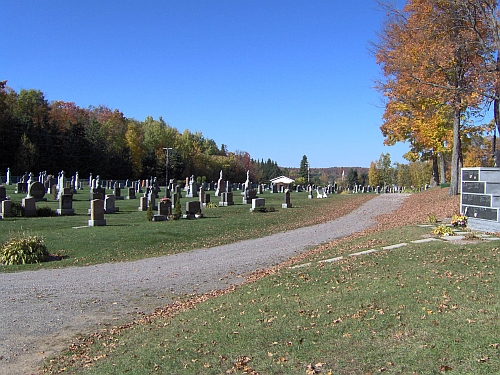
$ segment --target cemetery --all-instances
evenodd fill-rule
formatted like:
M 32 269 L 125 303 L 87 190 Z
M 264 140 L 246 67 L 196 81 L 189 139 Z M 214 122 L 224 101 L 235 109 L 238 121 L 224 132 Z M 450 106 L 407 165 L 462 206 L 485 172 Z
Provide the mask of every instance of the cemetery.
M 278 359 L 288 357 L 299 358 L 301 354 L 300 341 L 313 343 L 318 339 L 334 343 L 343 358 L 348 358 L 350 348 L 357 344 L 362 360 L 369 361 L 371 353 L 382 356 L 386 342 L 397 345 L 399 339 L 373 334 L 374 329 L 389 332 L 394 325 L 384 317 L 396 317 L 413 326 L 430 324 L 436 337 L 445 338 L 451 324 L 456 325 L 456 311 L 452 307 L 448 315 L 438 313 L 440 308 L 448 312 L 447 297 L 467 309 L 476 311 L 475 301 L 459 290 L 448 291 L 440 305 L 428 305 L 422 318 L 422 301 L 400 291 L 417 279 L 416 287 L 423 291 L 421 299 L 431 300 L 435 293 L 426 286 L 430 276 L 422 277 L 421 255 L 432 263 L 432 283 L 441 290 L 449 287 L 449 281 L 438 276 L 448 272 L 448 264 L 442 262 L 460 246 L 446 239 L 428 238 L 429 225 L 399 227 L 405 223 L 403 211 L 387 219 L 384 229 L 361 237 L 347 237 L 311 253 L 302 262 L 296 258 L 294 266 L 284 267 L 276 274 L 258 271 L 252 277 L 257 281 L 242 286 L 237 293 L 212 292 L 204 303 L 193 302 L 206 296 L 185 297 L 187 305 L 197 303 L 197 308 L 185 310 L 181 319 L 172 318 L 169 306 L 156 310 L 153 317 L 164 332 L 170 344 L 162 352 L 169 356 L 169 361 L 161 362 L 165 371 L 172 374 L 178 366 L 188 366 L 191 373 L 202 373 L 205 368 L 222 368 L 230 372 L 252 362 L 260 369 L 267 360 L 288 370 L 300 368 L 329 370 L 339 366 L 331 355 L 324 355 L 325 362 L 297 364 Z M 37 182 L 30 184 L 4 184 L 0 186 L 1 213 L 0 238 L 8 238 L 10 234 L 21 231 L 42 237 L 51 255 L 50 261 L 33 265 L 0 266 L 0 272 L 130 261 L 230 243 L 235 241 L 260 237 L 323 222 L 343 216 L 379 195 L 400 195 L 402 188 L 368 189 L 357 187 L 352 191 L 337 191 L 329 185 L 297 189 L 292 186 L 274 186 L 222 183 L 218 195 L 214 194 L 216 186 L 197 186 L 189 178 L 185 186 L 172 186 L 168 193 L 153 180 L 135 183 L 96 181 L 73 188 L 40 187 Z M 136 368 L 129 361 L 130 355 L 146 360 L 159 361 L 155 348 L 162 346 L 154 336 L 148 336 L 145 346 L 127 345 L 127 354 L 118 356 L 113 348 L 96 340 L 92 348 L 104 359 L 93 364 L 101 373 L 121 372 Z M 467 196 L 460 199 L 462 205 L 495 209 L 497 194 L 492 178 L 485 172 L 463 171 L 470 174 L 463 180 Z M 495 236 L 477 238 L 473 248 L 461 247 L 461 258 L 471 265 L 496 255 L 498 249 L 491 246 Z M 244 352 L 251 352 L 251 340 L 259 340 L 267 350 L 252 351 L 255 357 L 233 357 L 229 362 L 219 361 L 227 347 L 242 347 Z M 176 346 L 188 347 L 192 340 L 200 342 L 218 342 L 213 354 L 203 355 L 203 363 L 197 364 L 200 353 L 195 350 L 175 351 Z M 55 372 L 81 360 L 77 357 L 61 357 L 46 366 Z M 478 345 L 495 340 L 487 323 L 478 328 Z M 125 325 L 120 328 L 119 338 L 112 336 L 112 340 L 136 342 L 135 332 Z M 297 327 L 300 339 L 293 334 L 284 341 L 273 339 L 274 332 L 289 332 L 290 327 Z M 430 209 L 441 207 L 424 199 L 425 211 L 419 213 L 421 220 Z M 410 345 L 420 347 L 426 342 L 414 337 L 407 339 Z M 181 330 L 197 333 L 183 338 L 170 334 Z M 475 266 L 458 273 L 474 279 Z M 321 302 L 326 292 L 338 305 Z M 482 320 L 482 313 L 470 313 L 471 322 Z M 405 365 L 394 362 L 395 372 L 404 372 Z M 494 220 L 493 215 L 483 215 L 480 220 Z M 102 336 L 103 343 L 111 342 L 105 331 Z M 207 328 L 199 326 L 199 319 L 207 323 Z M 488 352 L 488 358 L 493 358 L 494 347 Z M 25 216 L 15 214 L 20 206 Z M 394 275 L 391 270 L 408 270 Z M 462 356 L 468 356 L 458 343 Z M 413 239 L 401 244 L 401 238 Z M 426 366 L 437 359 L 431 357 Z M 364 329 L 369 320 L 371 329 Z M 234 333 L 227 335 L 227 326 Z M 497 280 L 493 274 L 487 280 Z M 181 213 L 173 219 L 177 209 Z M 483 287 L 475 284 L 475 291 Z M 442 346 L 445 339 L 437 339 Z M 485 281 L 484 288 L 491 286 Z
M 148 181 L 107 181 L 92 175 L 86 180 L 77 175 L 67 177 L 62 170 L 55 179 L 49 179 L 41 173 L 38 180 L 33 173 L 22 176 L 3 178 L 0 188 L 0 240 L 5 241 L 13 234 L 33 233 L 42 238 L 50 253 L 61 261 L 41 264 L 31 267 L 54 267 L 131 260 L 175 253 L 198 247 L 208 247 L 261 236 L 320 222 L 328 212 L 334 212 L 339 202 L 350 200 L 359 204 L 372 198 L 373 194 L 336 194 L 330 186 L 315 188 L 325 200 L 309 199 L 307 189 L 289 189 L 292 180 L 280 177 L 281 184 L 263 185 L 252 185 L 248 179 L 243 183 L 231 183 L 223 179 L 222 173 L 217 183 L 205 183 L 199 186 L 193 176 L 186 178 L 184 186 L 171 183 L 167 199 L 164 185 L 159 187 L 154 178 Z

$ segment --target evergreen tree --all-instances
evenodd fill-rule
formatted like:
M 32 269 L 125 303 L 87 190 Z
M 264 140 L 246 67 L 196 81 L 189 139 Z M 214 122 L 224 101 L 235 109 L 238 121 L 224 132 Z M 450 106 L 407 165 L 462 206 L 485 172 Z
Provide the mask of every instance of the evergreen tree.
M 304 155 L 300 163 L 299 171 L 298 173 L 299 177 L 302 177 L 306 182 L 308 179 L 308 175 L 309 165 L 308 160 L 306 155 Z
M 351 168 L 348 173 L 347 175 L 348 185 L 350 189 L 353 189 L 356 184 L 357 186 L 358 182 L 358 173 L 356 169 Z

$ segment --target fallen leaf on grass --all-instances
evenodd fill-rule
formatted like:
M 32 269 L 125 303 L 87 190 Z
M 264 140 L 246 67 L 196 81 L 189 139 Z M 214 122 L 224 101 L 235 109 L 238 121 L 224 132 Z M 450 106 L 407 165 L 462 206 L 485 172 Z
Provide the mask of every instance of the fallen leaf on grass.
M 441 372 L 451 371 L 453 368 L 449 366 L 445 365 L 441 365 L 439 371 L 440 369 L 440 373 Z
M 314 375 L 320 373 L 322 370 L 322 366 L 326 363 L 322 363 L 320 362 L 313 365 L 312 363 L 307 366 L 306 369 L 306 374 L 309 375 Z

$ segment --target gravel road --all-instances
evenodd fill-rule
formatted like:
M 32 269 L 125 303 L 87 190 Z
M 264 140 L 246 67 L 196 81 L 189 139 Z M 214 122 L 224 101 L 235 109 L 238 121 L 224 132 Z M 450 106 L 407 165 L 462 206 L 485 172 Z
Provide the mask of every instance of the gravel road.
M 83 267 L 76 267 L 0 274 L 0 367 L 3 374 L 17 375 L 34 373 L 45 357 L 54 355 L 66 348 L 76 334 L 93 332 L 106 325 L 115 325 L 130 321 L 139 314 L 150 313 L 156 308 L 172 302 L 175 294 L 205 293 L 215 289 L 221 289 L 233 284 L 241 284 L 249 272 L 269 268 L 314 246 L 361 231 L 372 226 L 377 215 L 389 213 L 399 207 L 407 195 L 403 194 L 384 194 L 376 197 L 348 215 L 333 221 L 257 239 L 243 241 L 232 244 L 156 258 L 151 258 L 132 262 L 114 263 Z

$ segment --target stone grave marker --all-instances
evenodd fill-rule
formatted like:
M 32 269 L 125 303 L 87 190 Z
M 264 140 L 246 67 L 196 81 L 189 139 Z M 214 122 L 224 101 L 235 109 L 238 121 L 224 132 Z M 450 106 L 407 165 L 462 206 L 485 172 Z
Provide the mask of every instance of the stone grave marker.
M 115 196 L 113 195 L 107 195 L 105 196 L 104 205 L 104 210 L 106 214 L 112 214 L 119 211 L 119 208 L 115 206 Z
M 11 217 L 12 215 L 12 201 L 10 200 L 4 200 L 0 202 L 1 203 L 0 208 L 0 216 L 3 217 Z
M 219 202 L 219 206 L 229 206 L 234 205 L 233 197 L 233 193 L 231 192 L 223 192 L 221 195 L 221 201 Z
M 195 179 L 194 180 L 194 176 L 191 176 L 191 177 L 189 180 L 188 192 L 186 196 L 187 197 L 197 197 L 198 195 L 198 185 Z
M 96 199 L 91 201 L 91 209 L 90 207 L 91 218 L 88 222 L 88 226 L 104 226 L 106 225 L 106 221 L 104 215 L 104 201 L 100 199 Z
M 210 203 L 210 194 L 205 193 L 204 189 L 202 188 L 200 188 L 199 195 L 199 200 L 202 207 L 206 207 L 207 203 Z
M 309 185 L 307 189 L 308 191 L 308 199 L 313 199 L 313 190 L 311 185 Z
M 186 202 L 186 211 L 183 217 L 189 219 L 197 217 L 201 217 L 201 206 L 199 201 L 188 201 L 190 202 Z
M 221 196 L 222 194 L 222 193 L 226 192 L 226 182 L 223 180 L 219 179 L 217 186 L 217 188 L 215 192 L 215 196 Z
M 45 187 L 41 182 L 35 181 L 30 184 L 27 193 L 29 197 L 34 197 L 36 202 L 41 201 L 45 201 L 48 199 L 44 198 L 46 191 Z
M 105 189 L 101 187 L 98 187 L 91 189 L 91 195 L 90 199 L 93 200 L 99 199 L 104 201 L 105 193 Z
M 284 203 L 282 203 L 282 208 L 291 208 L 292 206 L 292 204 L 290 202 L 290 191 L 287 189 L 286 188 L 284 195 Z
M 0 185 L 0 201 L 3 201 L 7 199 L 6 192 L 6 187 L 2 185 Z
M 242 203 L 245 204 L 251 204 L 253 199 L 257 198 L 257 195 L 255 190 L 250 188 L 244 191 L 244 196 L 242 200 Z
M 153 210 L 157 210 L 158 208 L 156 204 L 156 200 L 157 196 L 154 190 L 151 189 L 150 193 L 148 195 L 148 206 L 151 206 Z
M 72 198 L 73 198 L 72 194 L 62 194 L 59 200 L 59 207 L 56 211 L 57 215 L 62 216 L 70 216 L 75 215 L 74 208 L 73 210 L 72 203 Z
M 163 221 L 167 220 L 171 213 L 171 201 L 168 199 L 161 199 L 158 205 L 158 213 L 153 216 L 153 221 Z
M 16 194 L 25 193 L 26 193 L 26 183 L 22 182 L 18 182 L 17 185 L 17 187 L 15 191 Z
M 319 186 L 316 190 L 317 194 L 317 198 L 323 198 L 323 189 L 320 187 Z
M 121 189 L 119 185 L 120 184 L 115 184 L 114 191 L 115 200 L 124 200 L 124 196 L 121 195 Z
M 128 193 L 126 197 L 127 200 L 132 199 L 136 199 L 136 192 L 134 187 L 130 187 L 128 188 L 127 189 Z
M 254 211 L 256 208 L 260 207 L 264 207 L 265 205 L 265 199 L 263 198 L 254 198 L 252 201 L 252 206 L 250 210 L 250 211 Z
M 51 186 L 50 191 L 51 195 L 54 200 L 57 200 L 58 196 L 57 186 L 55 184 Z
M 22 203 L 21 203 L 23 211 L 23 215 L 26 217 L 32 217 L 37 216 L 36 203 L 36 201 L 34 197 L 27 197 L 22 199 Z
M 145 196 L 141 196 L 139 202 L 140 204 L 138 208 L 138 211 L 147 211 L 148 205 L 148 198 Z

